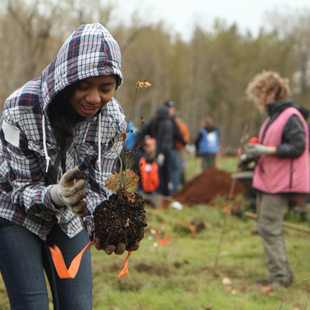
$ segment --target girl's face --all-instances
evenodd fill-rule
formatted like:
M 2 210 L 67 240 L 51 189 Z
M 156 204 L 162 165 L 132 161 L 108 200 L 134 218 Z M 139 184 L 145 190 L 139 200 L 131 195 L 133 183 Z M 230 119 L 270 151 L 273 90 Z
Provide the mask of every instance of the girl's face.
M 96 77 L 91 77 L 80 81 L 71 99 L 71 103 L 74 109 L 80 116 L 88 118 L 94 115 L 105 105 L 111 100 L 115 93 L 116 84 L 116 80 L 114 76 L 98 76 Z

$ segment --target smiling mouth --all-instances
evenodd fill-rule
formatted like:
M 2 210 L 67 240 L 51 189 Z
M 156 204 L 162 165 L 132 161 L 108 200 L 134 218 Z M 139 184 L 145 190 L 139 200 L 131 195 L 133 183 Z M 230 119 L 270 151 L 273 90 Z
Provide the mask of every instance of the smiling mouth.
M 81 106 L 81 109 L 83 113 L 87 114 L 91 114 L 97 111 L 98 109 L 98 107 L 94 107 L 90 108 L 83 106 Z

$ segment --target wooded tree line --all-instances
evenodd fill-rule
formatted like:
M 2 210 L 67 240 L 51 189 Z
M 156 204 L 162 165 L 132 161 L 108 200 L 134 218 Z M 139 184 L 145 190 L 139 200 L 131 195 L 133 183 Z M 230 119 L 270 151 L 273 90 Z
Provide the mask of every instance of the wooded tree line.
M 6 0 L 0 6 L 0 37 L 1 41 L 0 56 L 0 93 L 1 105 L 10 93 L 30 79 L 39 76 L 46 65 L 50 63 L 65 39 L 77 26 L 83 23 L 99 22 L 108 28 L 122 48 L 124 82 L 116 95 L 127 115 L 137 127 L 141 127 L 141 118 L 147 121 L 153 116 L 157 107 L 167 100 L 175 101 L 177 109 L 190 129 L 193 140 L 200 128 L 201 117 L 208 115 L 212 117 L 221 133 L 221 144 L 223 148 L 237 148 L 240 144 L 240 139 L 244 134 L 255 135 L 265 115 L 261 115 L 252 103 L 247 101 L 244 92 L 247 84 L 255 74 L 264 70 L 273 70 L 290 79 L 295 101 L 299 104 L 310 109 L 310 12 L 306 10 L 286 13 L 270 12 L 267 16 L 266 28 L 262 28 L 259 34 L 255 36 L 249 32 L 245 34 L 241 32 L 236 24 L 229 25 L 223 21 L 216 21 L 211 29 L 204 29 L 197 25 L 190 40 L 186 41 L 180 36 L 172 36 L 163 23 L 149 24 L 139 17 L 139 11 L 133 16 L 130 23 L 124 24 L 117 12 L 117 4 L 113 1 L 88 0 L 87 6 L 83 0 Z M 151 88 L 135 90 L 136 81 L 149 80 L 152 84 Z

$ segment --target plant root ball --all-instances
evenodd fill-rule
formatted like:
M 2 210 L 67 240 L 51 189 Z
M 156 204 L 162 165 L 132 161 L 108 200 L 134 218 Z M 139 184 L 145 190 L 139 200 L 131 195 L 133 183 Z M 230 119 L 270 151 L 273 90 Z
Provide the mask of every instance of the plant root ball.
M 99 237 L 101 242 L 101 248 L 105 250 L 105 253 L 109 255 L 115 252 L 115 254 L 123 254 L 124 250 L 131 251 L 139 249 L 139 242 L 144 238 L 144 229 L 147 225 L 143 197 L 137 193 L 133 193 L 134 197 L 129 199 L 123 192 L 118 192 L 112 195 L 94 210 L 94 214 L 95 232 L 96 238 Z

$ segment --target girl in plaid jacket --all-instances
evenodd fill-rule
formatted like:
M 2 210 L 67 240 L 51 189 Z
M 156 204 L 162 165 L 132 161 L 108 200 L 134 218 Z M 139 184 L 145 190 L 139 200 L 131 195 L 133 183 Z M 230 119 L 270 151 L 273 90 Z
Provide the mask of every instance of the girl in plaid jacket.
M 85 253 L 77 276 L 73 279 L 59 279 L 51 262 L 48 245 L 58 244 L 63 253 L 66 264 L 70 263 L 75 254 L 81 250 L 93 235 L 93 211 L 109 194 L 104 185 L 106 179 L 116 168 L 117 159 L 122 147 L 121 135 L 126 131 L 126 120 L 121 107 L 113 96 L 122 81 L 120 48 L 109 32 L 99 23 L 82 25 L 67 39 L 50 65 L 46 67 L 39 78 L 33 79 L 17 90 L 6 100 L 0 126 L 0 170 L 1 174 L 0 187 L 0 268 L 7 290 L 12 309 L 48 309 L 48 296 L 46 288 L 44 270 L 50 283 L 55 309 L 91 309 L 92 288 L 90 250 Z

